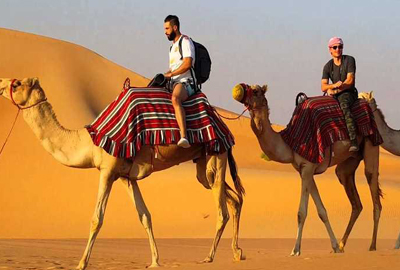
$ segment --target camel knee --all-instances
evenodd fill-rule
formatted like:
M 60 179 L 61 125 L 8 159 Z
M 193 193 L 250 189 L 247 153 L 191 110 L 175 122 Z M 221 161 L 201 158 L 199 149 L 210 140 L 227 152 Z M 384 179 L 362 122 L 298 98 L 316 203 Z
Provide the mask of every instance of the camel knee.
M 319 218 L 321 219 L 323 223 L 329 222 L 328 221 L 328 217 L 326 209 L 322 209 L 324 210 L 320 210 L 318 213 Z
M 232 190 L 228 191 L 225 192 L 229 204 L 233 206 L 231 207 L 236 210 L 240 210 L 242 208 L 243 202 L 243 197 L 239 195 L 239 194 Z
M 298 220 L 298 224 L 303 224 L 305 221 L 307 216 L 307 212 L 303 212 L 299 211 L 297 216 Z
M 382 206 L 380 204 L 376 207 L 374 207 L 374 220 L 376 221 L 380 219 L 381 214 L 382 210 Z
M 225 213 L 227 214 L 223 214 L 219 216 L 218 221 L 219 227 L 224 227 L 228 222 L 230 218 L 229 213 Z
M 151 215 L 148 213 L 144 213 L 146 214 L 139 215 L 140 222 L 141 222 L 145 229 L 150 229 L 152 226 Z
M 102 219 L 94 218 L 93 218 L 91 222 L 91 230 L 92 232 L 96 232 L 100 230 L 103 224 L 103 220 Z
M 369 184 L 372 183 L 373 178 L 374 179 L 378 179 L 379 173 L 376 171 L 371 171 L 367 169 L 369 168 L 366 168 L 364 174 L 365 172 L 365 175 Z
M 354 205 L 352 208 L 352 214 L 356 217 L 358 217 L 361 213 L 363 209 L 363 206 L 360 204 L 356 204 L 358 205 Z

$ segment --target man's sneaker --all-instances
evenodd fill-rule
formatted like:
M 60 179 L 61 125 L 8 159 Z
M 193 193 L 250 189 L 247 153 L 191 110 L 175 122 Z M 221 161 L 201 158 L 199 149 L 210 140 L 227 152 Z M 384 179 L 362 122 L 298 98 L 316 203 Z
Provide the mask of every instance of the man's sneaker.
M 190 147 L 190 143 L 189 142 L 186 138 L 182 137 L 178 142 L 177 145 L 183 148 L 188 148 Z
M 349 152 L 357 152 L 359 149 L 358 145 L 356 140 L 351 140 L 351 145 L 349 149 Z

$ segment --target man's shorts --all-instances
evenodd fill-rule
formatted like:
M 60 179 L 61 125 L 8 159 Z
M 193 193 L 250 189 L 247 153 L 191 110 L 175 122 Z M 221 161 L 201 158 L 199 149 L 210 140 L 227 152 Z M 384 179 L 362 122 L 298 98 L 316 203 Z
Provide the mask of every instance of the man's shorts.
M 196 91 L 194 85 L 188 82 L 184 82 L 182 83 L 188 94 L 188 98 L 189 97 L 195 94 Z
M 176 85 L 176 84 L 181 83 L 187 92 L 188 96 L 189 97 L 195 94 L 196 93 L 196 89 L 194 85 L 194 84 L 189 81 L 186 82 L 176 82 L 173 84 L 173 88 L 172 88 L 173 90 Z

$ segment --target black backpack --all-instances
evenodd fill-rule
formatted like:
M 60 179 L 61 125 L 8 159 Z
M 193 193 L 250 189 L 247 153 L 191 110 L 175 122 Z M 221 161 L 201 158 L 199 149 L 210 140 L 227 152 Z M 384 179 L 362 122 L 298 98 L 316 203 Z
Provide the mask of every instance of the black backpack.
M 210 74 L 211 70 L 211 59 L 209 54 L 206 48 L 201 44 L 196 42 L 191 39 L 194 44 L 195 50 L 195 58 L 194 71 L 196 79 L 197 85 L 201 85 L 202 84 L 209 79 Z M 179 51 L 181 55 L 181 59 L 183 59 L 182 52 L 182 42 L 183 38 L 181 38 L 179 42 Z

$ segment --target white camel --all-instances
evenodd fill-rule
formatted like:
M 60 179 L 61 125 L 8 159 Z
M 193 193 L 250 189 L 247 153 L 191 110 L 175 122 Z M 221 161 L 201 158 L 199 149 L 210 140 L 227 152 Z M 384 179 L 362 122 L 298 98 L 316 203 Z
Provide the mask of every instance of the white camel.
M 381 146 L 386 150 L 396 156 L 400 156 L 400 130 L 395 130 L 388 126 L 385 120 L 385 118 L 382 112 L 378 107 L 375 99 L 373 96 L 373 91 L 368 93 L 359 93 L 359 98 L 365 99 L 367 101 L 373 112 L 376 124 L 381 135 L 383 139 L 383 143 Z M 395 245 L 395 249 L 400 249 L 400 232 Z
M 310 162 L 293 151 L 284 141 L 280 134 L 273 130 L 269 118 L 269 111 L 268 102 L 265 96 L 267 89 L 267 85 L 261 86 L 255 85 L 250 88 L 244 89 L 240 84 L 233 87 L 233 98 L 240 102 L 244 103 L 248 108 L 251 116 L 251 127 L 257 138 L 263 152 L 273 161 L 281 163 L 291 163 L 294 168 L 299 172 L 302 181 L 301 198 L 298 213 L 298 229 L 296 242 L 291 254 L 293 256 L 298 256 L 301 252 L 301 242 L 304 225 L 307 215 L 309 195 L 311 195 L 317 208 L 318 214 L 320 218 L 325 225 L 329 235 L 332 247 L 334 252 L 343 252 L 346 243 L 354 224 L 360 213 L 362 208 L 354 181 L 354 173 L 360 161 L 364 158 L 365 168 L 365 174 L 367 178 L 371 193 L 374 207 L 374 224 L 373 235 L 370 250 L 376 250 L 376 242 L 379 220 L 382 207 L 380 200 L 381 191 L 379 187 L 378 171 L 379 163 L 379 146 L 373 146 L 372 142 L 367 138 L 357 138 L 360 145 L 362 144 L 363 153 L 353 156 L 348 150 L 350 146 L 349 140 L 335 142 L 332 146 L 332 151 L 326 148 L 324 161 L 318 164 Z M 323 204 L 314 179 L 314 175 L 323 173 L 329 167 L 337 165 L 336 173 L 345 189 L 352 206 L 352 213 L 345 233 L 339 245 L 336 238 L 329 222 L 327 212 Z
M 139 214 L 139 218 L 147 233 L 150 244 L 152 259 L 150 267 L 159 267 L 159 255 L 153 234 L 151 216 L 146 206 L 136 180 L 142 179 L 157 171 L 164 170 L 173 166 L 189 160 L 196 160 L 197 178 L 206 188 L 212 190 L 216 203 L 218 215 L 217 219 L 216 234 L 209 254 L 203 262 L 212 262 L 221 236 L 229 218 L 228 205 L 233 213 L 234 232 L 232 247 L 235 261 L 243 259 L 242 251 L 238 246 L 239 221 L 243 199 L 244 190 L 237 173 L 236 166 L 231 150 L 218 155 L 205 155 L 204 145 L 194 145 L 187 149 L 180 148 L 174 145 L 159 147 L 159 154 L 156 158 L 153 148 L 145 145 L 136 156 L 134 160 L 128 159 L 116 158 L 110 155 L 101 148 L 94 145 L 92 140 L 85 128 L 78 130 L 67 130 L 57 120 L 51 105 L 47 100 L 37 78 L 26 78 L 22 80 L 0 79 L 0 94 L 14 103 L 23 113 L 23 117 L 43 146 L 55 159 L 64 165 L 77 168 L 97 168 L 100 172 L 100 179 L 97 202 L 91 223 L 88 243 L 77 269 L 86 269 L 95 240 L 102 226 L 107 203 L 114 181 L 121 180 L 133 201 Z M 226 165 L 228 160 L 236 191 L 229 187 L 225 182 Z

